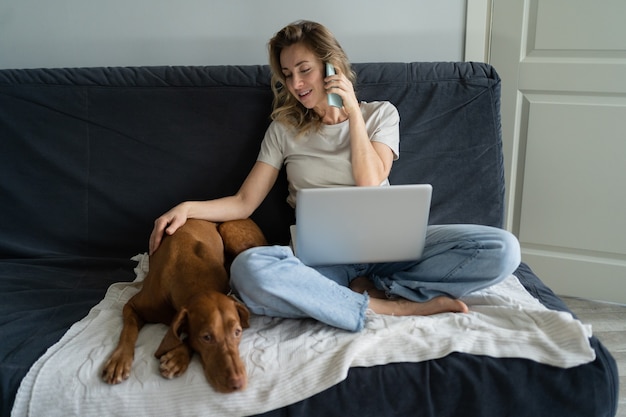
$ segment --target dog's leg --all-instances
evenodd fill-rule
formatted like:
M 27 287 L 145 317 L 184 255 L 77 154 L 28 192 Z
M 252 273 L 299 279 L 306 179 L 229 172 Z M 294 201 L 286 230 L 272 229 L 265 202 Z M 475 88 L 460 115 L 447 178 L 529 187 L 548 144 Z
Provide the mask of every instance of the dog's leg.
M 110 384 L 118 384 L 129 378 L 134 357 L 135 343 L 136 343 L 139 331 L 143 326 L 144 322 L 137 313 L 132 303 L 132 299 L 123 307 L 123 326 L 117 346 L 104 366 L 102 373 L 102 377 L 104 381 Z
M 156 352 L 155 355 L 160 361 L 160 372 L 163 377 L 170 379 L 178 376 L 186 371 L 190 362 L 193 351 L 186 340 L 183 340 L 182 335 L 187 326 L 188 311 L 184 307 L 175 317 Z
M 164 378 L 170 379 L 182 375 L 188 368 L 193 352 L 187 343 L 183 342 L 159 357 L 160 363 L 159 367 L 160 373 Z
M 260 229 L 255 222 L 248 218 L 247 219 L 228 221 L 218 225 L 218 231 L 222 238 L 224 244 L 225 260 L 225 266 L 228 273 L 230 270 L 230 266 L 235 257 L 245 250 L 258 246 L 264 246 L 268 244 L 265 237 Z

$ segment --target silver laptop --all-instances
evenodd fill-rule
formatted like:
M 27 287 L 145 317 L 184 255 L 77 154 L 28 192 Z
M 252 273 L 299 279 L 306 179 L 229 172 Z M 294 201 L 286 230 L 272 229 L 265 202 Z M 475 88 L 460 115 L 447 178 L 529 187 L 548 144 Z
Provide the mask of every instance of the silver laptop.
M 310 266 L 357 263 L 370 263 L 415 260 L 421 256 L 424 246 L 432 193 L 432 186 L 428 184 L 372 187 L 347 187 L 304 189 L 298 192 L 296 204 L 296 225 L 291 227 L 292 243 L 295 254 L 302 262 Z

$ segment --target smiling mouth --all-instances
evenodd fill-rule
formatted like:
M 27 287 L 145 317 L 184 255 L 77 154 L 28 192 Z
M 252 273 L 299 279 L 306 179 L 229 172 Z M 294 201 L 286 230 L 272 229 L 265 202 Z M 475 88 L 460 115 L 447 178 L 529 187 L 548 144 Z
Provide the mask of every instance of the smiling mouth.
M 298 96 L 301 98 L 308 96 L 312 91 L 313 90 L 308 90 L 301 93 L 298 93 Z

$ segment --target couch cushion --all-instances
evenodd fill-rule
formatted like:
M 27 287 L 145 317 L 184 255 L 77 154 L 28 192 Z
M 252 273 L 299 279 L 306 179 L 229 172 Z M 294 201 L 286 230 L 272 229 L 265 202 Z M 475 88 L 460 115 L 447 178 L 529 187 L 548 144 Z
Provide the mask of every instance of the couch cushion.
M 0 176 L 0 200 L 11 203 L 0 205 L 0 218 L 12 220 L 0 223 L 0 258 L 79 256 L 127 257 L 147 249 L 147 240 L 155 218 L 182 200 L 214 198 L 235 193 L 255 160 L 268 121 L 272 100 L 267 66 L 234 66 L 230 67 L 166 67 L 0 70 Z M 467 63 L 355 64 L 358 77 L 357 93 L 362 100 L 389 100 L 397 106 L 401 117 L 400 159 L 393 165 L 391 183 L 432 183 L 434 188 L 431 223 L 467 222 L 501 226 L 503 211 L 503 174 L 498 110 L 499 78 L 488 65 Z M 271 194 L 254 216 L 272 243 L 287 243 L 294 212 L 286 205 L 286 182 L 282 175 Z

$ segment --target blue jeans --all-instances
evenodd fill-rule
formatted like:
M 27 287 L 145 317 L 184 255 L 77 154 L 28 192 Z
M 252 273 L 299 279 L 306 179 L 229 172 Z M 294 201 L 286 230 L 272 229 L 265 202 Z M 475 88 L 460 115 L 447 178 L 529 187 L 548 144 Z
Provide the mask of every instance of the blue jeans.
M 296 257 L 289 246 L 269 246 L 252 248 L 240 254 L 233 262 L 231 268 L 231 286 L 254 314 L 288 318 L 313 318 L 329 325 L 351 331 L 359 331 L 364 327 L 366 310 L 369 302 L 368 294 L 359 294 L 348 288 L 351 281 L 357 277 L 368 276 L 378 289 L 385 291 L 388 296 L 398 296 L 414 301 L 423 302 L 442 295 L 458 298 L 471 292 L 491 286 L 508 276 L 520 265 L 520 249 L 518 240 L 507 231 L 498 228 L 476 225 L 435 225 L 428 228 L 425 248 L 421 258 L 415 261 L 365 264 L 353 264 L 312 267 L 306 266 Z

